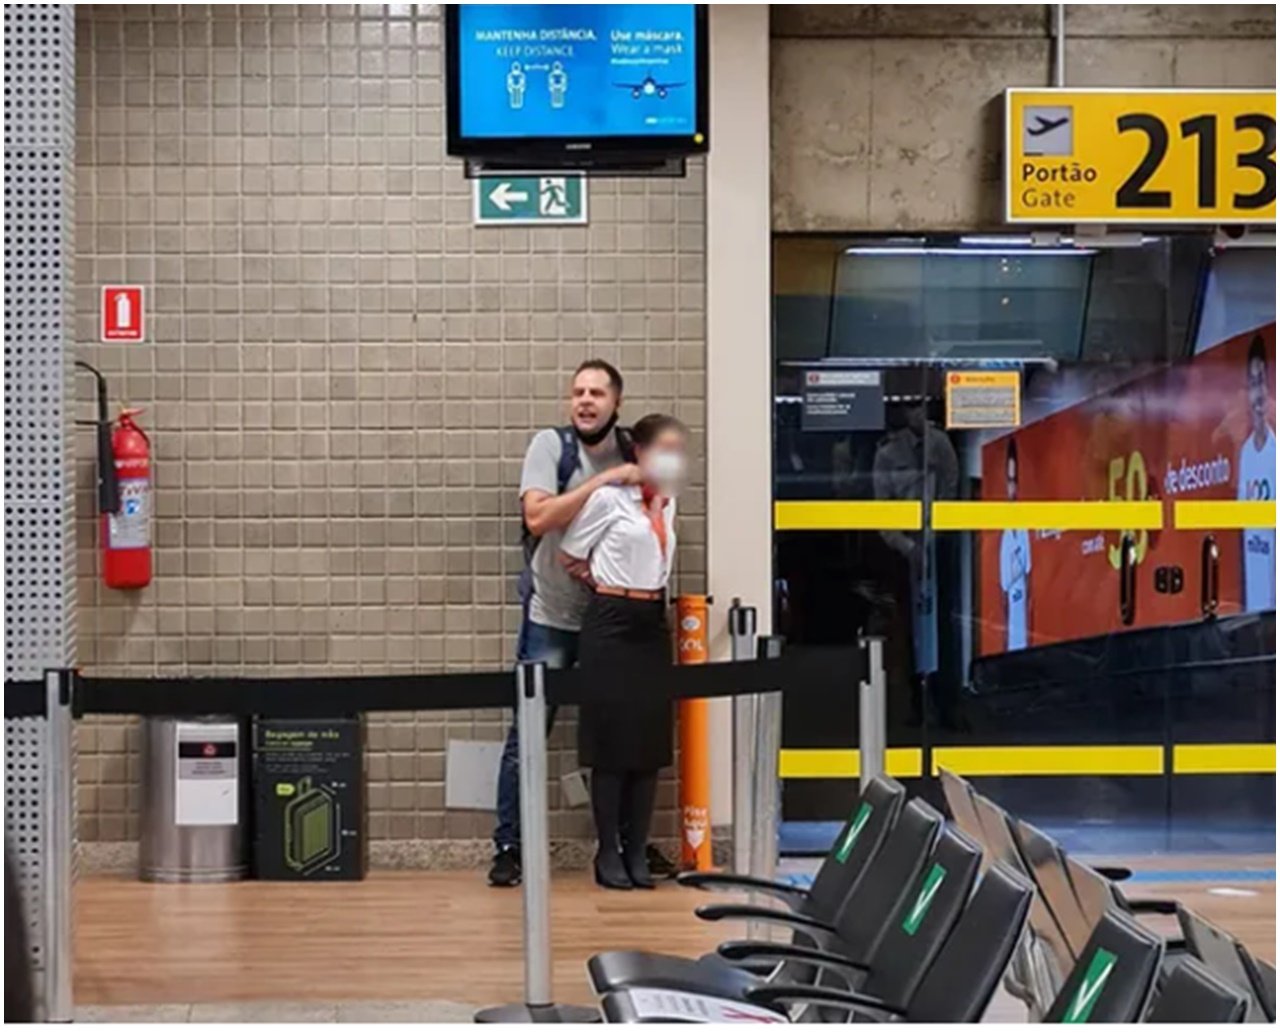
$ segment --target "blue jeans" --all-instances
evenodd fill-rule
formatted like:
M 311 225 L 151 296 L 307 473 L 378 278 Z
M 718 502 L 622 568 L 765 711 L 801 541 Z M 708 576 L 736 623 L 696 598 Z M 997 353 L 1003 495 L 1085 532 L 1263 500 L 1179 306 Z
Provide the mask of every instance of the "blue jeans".
M 493 838 L 497 849 L 518 848 L 520 844 L 519 745 L 518 712 L 507 736 L 500 763 L 496 809 L 497 821 Z M 517 646 L 517 661 L 542 661 L 552 668 L 569 668 L 577 663 L 579 633 L 537 624 L 525 618 L 520 629 Z M 556 708 L 550 707 L 548 711 L 548 733 L 555 719 Z

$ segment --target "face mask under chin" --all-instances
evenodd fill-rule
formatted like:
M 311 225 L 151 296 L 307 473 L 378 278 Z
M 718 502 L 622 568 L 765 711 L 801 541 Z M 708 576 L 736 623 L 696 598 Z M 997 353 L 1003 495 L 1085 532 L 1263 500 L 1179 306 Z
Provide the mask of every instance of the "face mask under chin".
M 589 433 L 583 431 L 574 424 L 574 431 L 579 440 L 585 445 L 592 446 L 599 444 L 612 432 L 619 417 L 615 411 L 609 418 L 603 426 L 597 430 Z

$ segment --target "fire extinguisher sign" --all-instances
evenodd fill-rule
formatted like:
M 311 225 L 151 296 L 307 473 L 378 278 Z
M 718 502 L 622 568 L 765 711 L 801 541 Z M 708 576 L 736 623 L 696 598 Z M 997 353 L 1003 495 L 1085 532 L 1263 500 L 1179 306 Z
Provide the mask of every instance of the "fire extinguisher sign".
M 142 286 L 126 285 L 110 285 L 102 287 L 101 306 L 101 342 L 106 343 L 125 341 L 130 342 L 142 342 L 145 338 L 144 290 Z

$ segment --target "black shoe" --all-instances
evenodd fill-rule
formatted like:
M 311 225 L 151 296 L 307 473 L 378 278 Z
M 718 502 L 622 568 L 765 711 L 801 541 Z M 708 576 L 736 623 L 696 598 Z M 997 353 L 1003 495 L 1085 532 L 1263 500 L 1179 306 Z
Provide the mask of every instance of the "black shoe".
M 597 853 L 594 863 L 595 882 L 603 888 L 621 890 L 631 890 L 634 885 L 620 854 L 614 850 L 608 853 Z
M 645 855 L 645 851 L 636 851 L 626 850 L 621 858 L 631 882 L 635 888 L 651 890 L 656 888 L 656 883 L 650 871 Z
M 647 845 L 645 853 L 648 869 L 651 876 L 657 879 L 669 879 L 675 877 L 677 873 L 677 867 L 651 842 Z
M 488 876 L 489 884 L 494 887 L 501 887 L 505 888 L 520 886 L 522 879 L 521 855 L 519 847 L 503 847 L 496 852 Z

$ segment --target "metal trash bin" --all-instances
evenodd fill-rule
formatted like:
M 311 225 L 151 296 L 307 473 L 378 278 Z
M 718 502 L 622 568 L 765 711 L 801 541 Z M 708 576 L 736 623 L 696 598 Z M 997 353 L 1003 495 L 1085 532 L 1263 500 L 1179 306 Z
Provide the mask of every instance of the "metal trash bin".
M 148 717 L 143 724 L 143 778 L 141 820 L 140 875 L 143 881 L 171 883 L 217 883 L 241 880 L 248 872 L 250 767 L 249 724 L 230 717 L 213 716 L 194 718 Z

